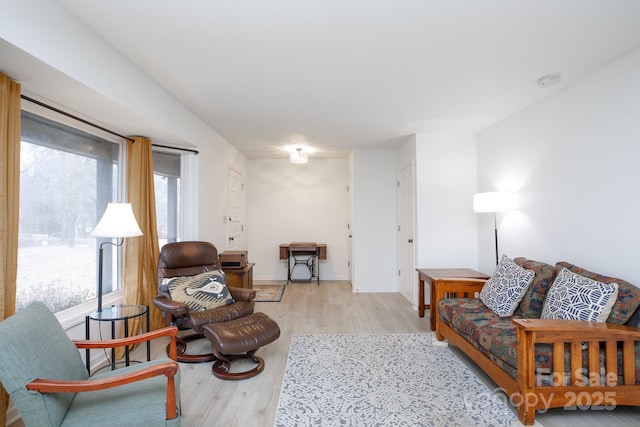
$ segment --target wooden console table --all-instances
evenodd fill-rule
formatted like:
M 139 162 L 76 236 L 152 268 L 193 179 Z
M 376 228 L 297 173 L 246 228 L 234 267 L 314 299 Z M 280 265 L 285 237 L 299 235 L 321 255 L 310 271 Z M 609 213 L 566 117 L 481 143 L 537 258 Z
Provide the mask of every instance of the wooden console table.
M 311 242 L 291 242 L 293 243 L 279 245 L 279 260 L 287 260 L 288 278 L 288 282 L 293 281 L 302 282 L 309 282 L 315 278 L 319 285 L 320 277 L 319 260 L 325 260 L 327 256 L 327 244 Z M 308 268 L 310 276 L 308 280 L 292 280 L 292 272 L 298 264 Z M 290 262 L 293 258 L 293 263 Z
M 436 291 L 439 283 L 459 284 L 461 287 L 458 293 L 467 294 L 464 290 L 465 285 L 477 284 L 479 280 L 485 280 L 490 277 L 483 273 L 467 268 L 438 268 L 434 269 L 417 269 L 419 276 L 419 317 L 424 317 L 425 309 L 430 308 L 430 326 L 433 331 L 436 331 L 437 308 L 437 295 Z M 425 282 L 430 286 L 430 305 L 425 304 Z M 463 297 L 474 297 L 471 295 L 466 295 Z
M 222 267 L 223 271 L 227 274 L 227 286 L 235 287 L 251 289 L 253 288 L 253 273 L 252 271 L 255 263 L 247 263 L 245 267 L 241 268 L 236 268 Z

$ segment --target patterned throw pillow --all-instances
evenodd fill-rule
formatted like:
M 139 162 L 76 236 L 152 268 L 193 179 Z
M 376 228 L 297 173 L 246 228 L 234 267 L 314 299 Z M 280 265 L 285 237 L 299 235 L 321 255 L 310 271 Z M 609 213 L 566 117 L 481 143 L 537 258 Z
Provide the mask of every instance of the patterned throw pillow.
M 598 273 L 595 273 L 565 261 L 561 261 L 556 264 L 557 271 L 561 271 L 561 266 L 568 269 L 572 272 L 581 276 L 595 280 L 604 283 L 618 283 L 618 293 L 616 302 L 611 310 L 607 323 L 616 324 L 626 324 L 634 314 L 640 304 L 640 289 L 632 284 L 622 279 L 603 275 Z
M 192 276 L 175 277 L 164 279 L 162 284 L 167 286 L 172 299 L 187 304 L 192 311 L 202 311 L 228 305 L 234 302 L 226 284 L 225 275 L 221 270 L 215 270 Z
M 501 260 L 495 271 L 485 284 L 480 294 L 481 301 L 490 309 L 500 317 L 506 317 L 512 315 L 526 292 L 534 277 L 534 272 L 523 268 L 514 263 L 514 261 L 503 255 Z
M 618 283 L 604 283 L 578 275 L 565 268 L 561 268 L 546 297 L 541 318 L 552 319 L 560 319 L 602 322 L 606 321 L 617 298 L 618 288 Z

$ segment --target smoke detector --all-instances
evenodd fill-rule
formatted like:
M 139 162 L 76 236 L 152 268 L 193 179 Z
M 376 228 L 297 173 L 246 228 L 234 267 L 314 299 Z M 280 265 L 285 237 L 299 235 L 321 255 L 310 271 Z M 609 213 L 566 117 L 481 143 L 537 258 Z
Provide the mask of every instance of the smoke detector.
M 538 80 L 538 85 L 542 87 L 546 87 L 555 85 L 559 83 L 561 78 L 561 74 L 559 73 L 552 73 L 554 74 L 549 74 L 542 77 Z

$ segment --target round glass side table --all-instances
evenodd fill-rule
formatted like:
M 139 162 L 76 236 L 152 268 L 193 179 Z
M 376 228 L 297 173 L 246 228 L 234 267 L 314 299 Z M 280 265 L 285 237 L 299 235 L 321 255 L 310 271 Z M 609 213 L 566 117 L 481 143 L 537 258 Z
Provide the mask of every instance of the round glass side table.
M 146 332 L 149 332 L 150 328 L 149 310 L 148 306 L 138 305 L 114 305 L 109 307 L 105 307 L 102 311 L 96 311 L 85 317 L 85 331 L 86 339 L 90 340 L 90 321 L 107 322 L 111 322 L 111 339 L 115 339 L 116 335 L 116 323 L 120 321 L 124 322 L 124 337 L 129 337 L 129 320 L 144 316 L 146 317 Z M 115 348 L 111 348 L 111 369 L 114 370 L 116 365 L 115 356 Z M 87 370 L 90 374 L 90 349 L 86 349 L 86 364 Z M 129 366 L 130 362 L 129 355 L 129 346 L 125 346 L 125 365 Z M 150 361 L 150 341 L 146 341 L 147 351 L 147 361 Z

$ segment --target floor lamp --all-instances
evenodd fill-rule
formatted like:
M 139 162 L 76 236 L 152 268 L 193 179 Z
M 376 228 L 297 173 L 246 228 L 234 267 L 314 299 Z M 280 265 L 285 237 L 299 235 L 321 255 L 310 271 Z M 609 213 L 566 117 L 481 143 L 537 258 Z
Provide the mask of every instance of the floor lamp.
M 97 312 L 102 312 L 103 267 L 103 255 L 104 251 L 103 246 L 109 244 L 117 247 L 122 245 L 125 237 L 133 237 L 143 235 L 136 220 L 130 203 L 108 203 L 107 207 L 102 217 L 90 235 L 94 237 L 113 238 L 119 239 L 119 243 L 114 243 L 110 241 L 101 242 L 99 249 L 98 290 L 97 288 L 98 308 Z
M 473 211 L 477 213 L 493 213 L 495 245 L 495 252 L 496 266 L 499 262 L 498 240 L 497 221 L 497 212 L 505 212 L 514 208 L 514 197 L 513 193 L 507 192 L 486 192 L 476 194 L 473 197 Z

